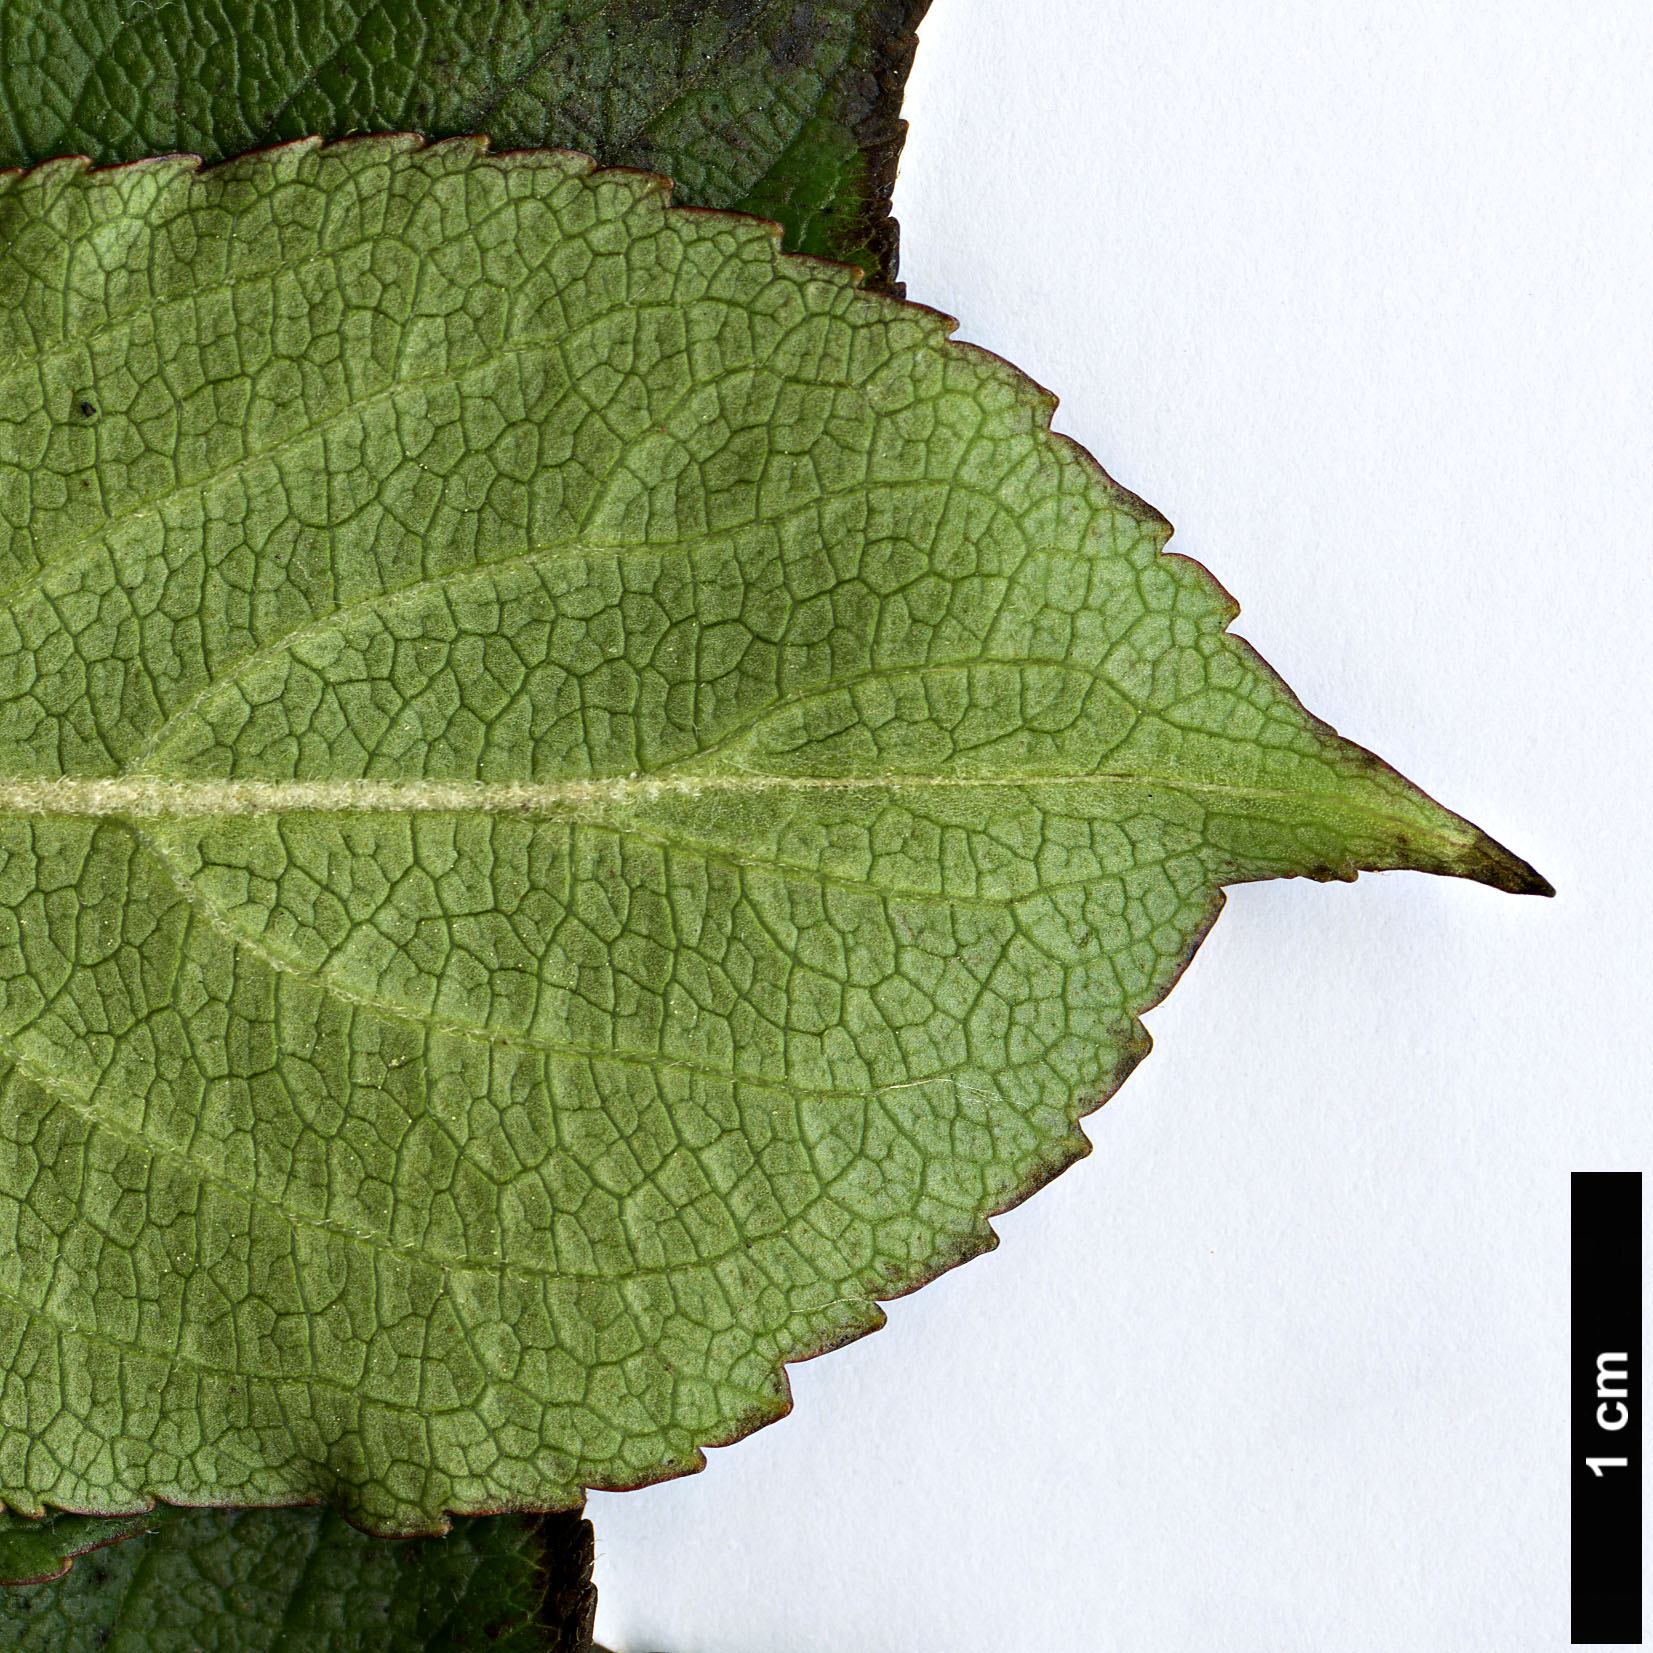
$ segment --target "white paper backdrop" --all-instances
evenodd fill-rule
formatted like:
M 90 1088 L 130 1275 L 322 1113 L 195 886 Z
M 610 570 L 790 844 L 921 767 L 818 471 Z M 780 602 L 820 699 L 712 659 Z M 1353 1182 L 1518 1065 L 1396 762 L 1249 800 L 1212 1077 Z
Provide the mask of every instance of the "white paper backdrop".
M 1645 4 L 1370 0 L 934 0 L 907 105 L 913 130 L 897 198 L 910 296 L 962 317 L 961 336 L 1004 354 L 1064 398 L 1057 422 L 1177 524 L 1176 548 L 1203 561 L 1245 606 L 1238 626 L 1316 711 L 1533 861 L 1561 891 L 1552 903 L 1414 875 L 1241 888 L 1178 990 L 1149 1020 L 1158 1049 L 1088 1128 L 1097 1152 L 997 1225 L 1002 1248 L 893 1307 L 886 1331 L 794 1372 L 794 1416 L 722 1452 L 698 1478 L 594 1500 L 602 1639 L 619 1653 L 1027 1653 L 1560 1648 L 1567 1644 L 1567 1173 L 1648 1164 L 1650 969 L 1646 857 L 1653 496 L 1653 15 Z

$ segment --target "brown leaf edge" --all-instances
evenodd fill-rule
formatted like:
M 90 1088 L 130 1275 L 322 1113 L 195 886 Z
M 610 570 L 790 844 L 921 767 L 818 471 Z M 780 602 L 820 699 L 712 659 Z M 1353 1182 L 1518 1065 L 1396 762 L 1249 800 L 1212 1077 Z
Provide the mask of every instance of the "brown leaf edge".
M 880 267 L 867 273 L 867 288 L 903 299 L 906 287 L 899 277 L 900 227 L 892 206 L 900 161 L 910 128 L 900 113 L 919 41 L 918 30 L 933 0 L 892 0 L 898 17 L 888 31 L 869 40 L 870 66 L 849 78 L 838 94 L 842 116 L 866 159 L 866 194 L 859 207 L 862 233 Z M 874 19 L 869 28 L 882 29 L 882 19 Z

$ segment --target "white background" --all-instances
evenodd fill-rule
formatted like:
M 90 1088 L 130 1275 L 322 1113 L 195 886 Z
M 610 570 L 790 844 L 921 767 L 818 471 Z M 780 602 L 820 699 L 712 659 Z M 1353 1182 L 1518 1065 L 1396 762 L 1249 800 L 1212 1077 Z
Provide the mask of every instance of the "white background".
M 1653 7 L 1600 1 L 934 0 L 907 103 L 913 129 L 897 196 L 910 296 L 962 318 L 961 335 L 1009 357 L 1064 398 L 1057 422 L 1177 524 L 1176 548 L 1204 562 L 1245 606 L 1238 626 L 1315 710 L 1535 863 L 1561 891 L 1553 903 L 1415 875 L 1242 887 L 1171 1000 L 1148 1018 L 1158 1049 L 1088 1128 L 1097 1152 L 997 1226 L 1002 1248 L 893 1307 L 884 1332 L 794 1372 L 794 1416 L 722 1452 L 701 1476 L 590 1504 L 598 1536 L 599 1638 L 621 1653 L 1120 1653 L 1559 1649 L 1567 1643 L 1567 1291 L 1569 1171 L 1649 1166 L 1649 1115 L 1650 531 L 1653 507 Z

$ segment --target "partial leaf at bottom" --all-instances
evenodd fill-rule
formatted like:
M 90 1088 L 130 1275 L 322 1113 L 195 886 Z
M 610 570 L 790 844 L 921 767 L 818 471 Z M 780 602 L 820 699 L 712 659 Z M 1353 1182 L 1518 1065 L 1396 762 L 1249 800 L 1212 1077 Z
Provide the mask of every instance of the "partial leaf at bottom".
M 82 1558 L 65 1577 L 32 1587 L 0 1591 L 0 1644 L 19 1653 L 588 1653 L 595 1596 L 589 1585 L 592 1533 L 576 1513 L 537 1520 L 507 1516 L 461 1521 L 445 1539 L 374 1540 L 320 1509 L 182 1513 L 150 1534 Z

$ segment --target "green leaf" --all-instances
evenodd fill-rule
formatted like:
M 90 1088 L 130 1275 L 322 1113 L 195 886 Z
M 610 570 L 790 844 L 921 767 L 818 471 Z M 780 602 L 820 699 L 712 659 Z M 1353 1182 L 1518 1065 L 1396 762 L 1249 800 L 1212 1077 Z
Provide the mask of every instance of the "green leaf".
M 0 1513 L 0 1585 L 39 1583 L 59 1577 L 68 1570 L 75 1558 L 155 1529 L 179 1513 L 168 1506 L 157 1506 L 154 1511 L 137 1515 L 107 1518 L 59 1512 L 32 1518 Z
M 485 132 L 497 148 L 562 147 L 673 177 L 679 204 L 752 211 L 782 223 L 790 250 L 859 265 L 878 286 L 895 281 L 897 228 L 887 209 L 905 129 L 898 115 L 926 0 L 315 0 L 0 0 L 0 168 L 82 153 L 101 165 L 184 151 L 215 161 L 281 141 L 379 131 L 414 131 L 431 138 Z
M 588 1653 L 593 1604 L 591 1528 L 575 1514 L 539 1519 L 496 1517 L 460 1522 L 445 1539 L 401 1541 L 369 1538 L 330 1512 L 312 1509 L 184 1513 L 151 1535 L 84 1559 L 66 1577 L 30 1588 L 0 1591 L 0 1640 L 16 1653 L 298 1653 Z
M 1167 525 L 1048 427 L 1052 399 L 994 357 L 949 342 L 946 318 L 863 292 L 843 269 L 784 257 L 757 221 L 669 210 L 658 182 L 565 156 L 380 139 L 291 147 L 202 174 L 174 159 L 99 174 L 58 162 L 0 188 L 0 1372 L 0 1493 L 21 1511 L 332 1500 L 380 1531 L 434 1531 L 447 1512 L 556 1507 L 700 1467 L 702 1445 L 729 1441 L 787 1410 L 783 1367 L 876 1328 L 879 1305 L 994 1243 L 988 1222 L 1086 1151 L 1076 1120 L 1108 1097 L 1148 1047 L 1138 1016 L 1170 989 L 1236 880 L 1410 866 L 1539 891 L 1533 870 L 1309 715 L 1228 626 L 1235 605 L 1197 564 L 1161 552 Z

